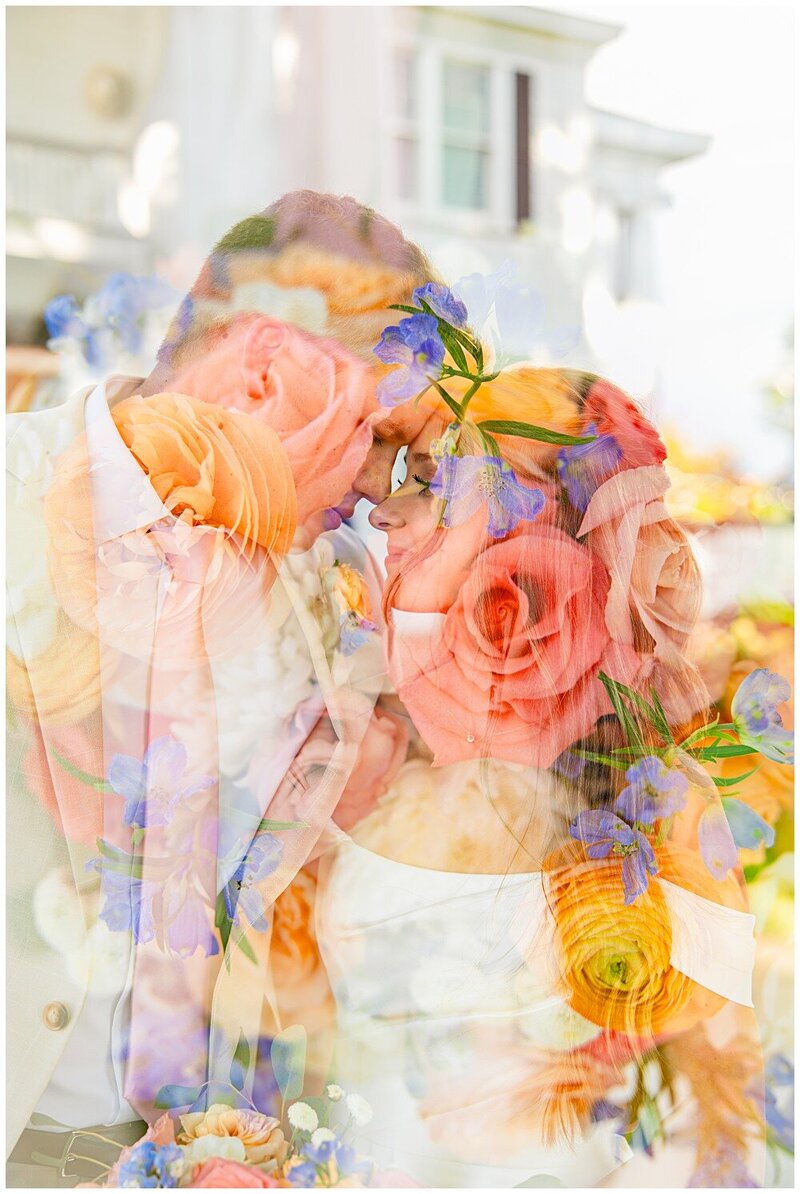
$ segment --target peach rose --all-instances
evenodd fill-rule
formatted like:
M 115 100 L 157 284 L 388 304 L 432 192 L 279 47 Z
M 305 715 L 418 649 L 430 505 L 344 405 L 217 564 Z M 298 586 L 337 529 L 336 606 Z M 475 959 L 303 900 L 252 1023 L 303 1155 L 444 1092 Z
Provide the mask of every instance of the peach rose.
M 543 525 L 483 551 L 440 628 L 429 636 L 394 635 L 391 674 L 417 728 L 433 752 L 436 766 L 466 758 L 490 756 L 538 767 L 549 767 L 566 747 L 589 732 L 601 715 L 610 712 L 610 704 L 597 674 L 601 667 L 616 679 L 629 683 L 639 666 L 639 657 L 632 647 L 610 641 L 604 618 L 609 582 L 600 560 L 555 527 Z
M 408 730 L 399 720 L 384 710 L 376 708 L 373 712 L 365 735 L 360 744 L 356 762 L 333 816 L 335 823 L 345 830 L 349 830 L 369 813 L 395 777 L 406 755 L 409 738 Z
M 177 1136 L 177 1144 L 189 1144 L 192 1140 L 205 1136 L 235 1137 L 242 1141 L 248 1162 L 255 1164 L 273 1160 L 282 1165 L 287 1153 L 287 1145 L 278 1120 L 255 1111 L 231 1107 L 224 1104 L 213 1104 L 206 1111 L 185 1114 L 180 1116 L 181 1129 Z
M 295 498 L 289 464 L 275 434 L 235 412 L 224 412 L 181 395 L 167 394 L 128 399 L 112 411 L 118 431 L 142 470 L 141 487 L 128 495 L 132 508 L 112 534 L 97 529 L 97 518 L 105 509 L 115 478 L 100 470 L 90 471 L 85 440 L 77 442 L 59 458 L 44 504 L 50 540 L 49 567 L 59 601 L 72 621 L 118 651 L 153 659 L 157 667 L 189 666 L 195 661 L 242 651 L 243 645 L 263 631 L 274 572 L 273 556 L 289 547 L 295 522 Z M 159 498 L 164 516 L 158 518 Z
M 607 629 L 615 641 L 630 644 L 635 640 L 630 609 L 635 611 L 654 641 L 656 656 L 668 658 L 685 647 L 699 612 L 701 588 L 698 568 L 684 531 L 670 516 L 662 499 L 669 486 L 667 474 L 661 466 L 626 469 L 616 474 L 599 487 L 590 501 L 578 533 L 579 538 L 587 537 L 587 545 L 607 566 L 611 580 L 605 614 Z
M 271 428 L 279 437 L 288 458 L 297 490 L 299 524 L 304 524 L 314 515 L 343 501 L 366 457 L 372 437 L 367 417 L 378 409 L 373 371 L 334 340 L 319 339 L 271 317 L 249 314 L 236 317 L 206 352 L 180 370 L 173 382 L 175 388 L 216 406 L 247 413 L 259 427 Z
M 194 1170 L 190 1184 L 192 1188 L 277 1188 L 281 1185 L 279 1179 L 255 1166 L 219 1157 L 212 1157 Z

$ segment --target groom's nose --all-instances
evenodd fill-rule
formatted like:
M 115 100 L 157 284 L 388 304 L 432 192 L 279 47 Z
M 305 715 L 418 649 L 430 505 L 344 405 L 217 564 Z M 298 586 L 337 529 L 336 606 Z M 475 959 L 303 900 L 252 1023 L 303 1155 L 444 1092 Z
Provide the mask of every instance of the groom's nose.
M 384 501 L 391 491 L 392 472 L 398 448 L 396 443 L 386 442 L 375 436 L 365 461 L 353 483 L 353 491 L 376 505 Z

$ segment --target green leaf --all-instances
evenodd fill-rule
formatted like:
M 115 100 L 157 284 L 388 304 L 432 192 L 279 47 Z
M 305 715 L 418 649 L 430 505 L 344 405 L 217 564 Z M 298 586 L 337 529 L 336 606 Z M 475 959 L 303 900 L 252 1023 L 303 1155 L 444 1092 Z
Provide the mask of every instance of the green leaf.
M 496 434 L 516 436 L 527 438 L 541 442 L 569 446 L 594 442 L 595 436 L 581 437 L 569 436 L 543 427 L 511 420 L 499 419 L 497 420 L 485 420 L 477 425 L 484 430 Z
M 440 321 L 439 329 L 442 340 L 457 366 L 462 370 L 466 372 L 468 368 L 466 357 L 462 348 L 456 339 L 451 333 L 449 326 Z
M 169 1084 L 161 1087 L 155 1096 L 154 1105 L 160 1109 L 168 1109 L 181 1106 L 190 1105 L 198 1098 L 201 1088 Z
M 456 416 L 459 421 L 461 420 L 462 412 L 460 405 L 447 393 L 441 385 L 437 382 L 434 386 L 448 407 Z
M 232 925 L 226 906 L 224 891 L 220 891 L 217 896 L 215 908 L 215 925 L 220 931 L 221 941 L 223 952 L 226 953 Z
M 257 826 L 256 832 L 285 830 L 299 828 L 307 828 L 310 824 L 305 821 L 282 821 L 278 820 L 262 819 Z
M 629 764 L 605 755 L 574 748 L 571 753 L 587 761 L 601 763 L 607 766 L 611 766 L 623 770 L 627 769 Z
M 250 1066 L 251 1053 L 249 1043 L 243 1032 L 241 1031 L 232 1060 L 230 1070 L 230 1082 L 235 1089 L 241 1091 Z
M 655 688 L 651 688 L 651 695 L 653 703 L 653 708 L 660 724 L 661 728 L 659 728 L 659 724 L 654 723 L 657 730 L 666 741 L 670 742 L 674 741 L 674 736 L 670 727 L 665 711 Z
M 625 734 L 627 741 L 644 750 L 644 745 L 640 729 L 630 712 L 626 707 L 619 690 L 619 684 L 600 670 L 598 677 L 604 686 L 611 702 L 615 713 Z
M 272 1041 L 270 1056 L 274 1076 L 284 1102 L 299 1098 L 303 1089 L 306 1062 L 307 1036 L 305 1029 L 300 1025 L 293 1025 L 277 1035 Z
M 405 304 L 389 304 L 388 309 L 391 310 L 396 310 L 415 315 L 423 313 L 421 308 Z
M 235 943 L 241 950 L 249 960 L 255 964 L 257 960 L 256 956 L 251 944 L 244 933 L 240 933 L 236 938 Z
M 743 756 L 758 753 L 755 749 L 748 746 L 740 745 L 723 745 L 704 748 L 699 748 L 694 752 L 697 759 L 707 761 L 722 758 Z
M 143 863 L 142 859 L 116 847 L 98 837 L 96 843 L 100 853 L 106 861 L 106 865 L 115 872 L 125 874 L 131 874 L 141 878 Z
M 97 791 L 104 793 L 110 793 L 114 791 L 111 785 L 104 779 L 92 775 L 82 770 L 60 755 L 55 749 L 51 748 L 50 752 L 62 768 L 70 775 Z
M 747 779 L 756 773 L 760 769 L 756 767 L 745 773 L 730 778 L 712 777 L 713 781 L 718 788 L 726 788 L 733 787 Z

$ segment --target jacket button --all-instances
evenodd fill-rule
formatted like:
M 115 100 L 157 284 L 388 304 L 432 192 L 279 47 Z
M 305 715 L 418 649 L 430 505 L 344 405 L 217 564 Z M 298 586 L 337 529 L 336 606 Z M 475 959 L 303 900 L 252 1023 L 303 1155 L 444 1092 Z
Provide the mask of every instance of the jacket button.
M 49 1030 L 58 1031 L 64 1028 L 67 1024 L 69 1020 L 69 1014 L 65 1006 L 59 1002 L 51 1002 L 44 1006 L 42 1013 L 42 1018 L 45 1025 Z

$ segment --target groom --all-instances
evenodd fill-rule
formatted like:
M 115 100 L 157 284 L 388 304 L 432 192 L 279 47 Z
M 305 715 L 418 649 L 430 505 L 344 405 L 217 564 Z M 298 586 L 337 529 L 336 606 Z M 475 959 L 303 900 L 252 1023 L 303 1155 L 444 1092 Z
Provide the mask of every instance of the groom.
M 107 986 L 103 996 L 90 989 L 88 974 L 70 961 L 58 916 L 96 917 L 96 898 L 85 866 L 87 849 L 75 840 L 75 782 L 57 762 L 72 743 L 69 725 L 80 719 L 78 710 L 62 707 L 54 722 L 40 699 L 39 633 L 29 617 L 24 641 L 12 640 L 10 662 L 22 692 L 36 674 L 34 698 L 18 704 L 8 748 L 9 922 L 7 1101 L 8 1177 L 10 1186 L 71 1186 L 77 1178 L 92 1179 L 110 1158 L 93 1133 L 125 1145 L 143 1131 L 135 1107 L 119 1096 L 121 1082 L 112 1072 L 109 1027 L 123 1015 L 124 981 Z M 131 394 L 164 392 L 187 362 L 202 360 L 208 328 L 225 326 L 225 312 L 267 308 L 291 322 L 289 302 L 304 309 L 309 329 L 333 338 L 365 362 L 391 316 L 389 304 L 409 300 L 412 290 L 435 276 L 422 253 L 381 217 L 351 200 L 299 191 L 233 228 L 212 252 L 163 345 L 156 368 L 147 380 L 116 379 L 105 391 L 112 408 Z M 47 528 L 41 517 L 46 478 L 29 474 L 31 458 L 54 459 L 72 439 L 83 434 L 86 393 L 59 409 L 13 417 L 7 465 L 11 489 L 9 571 L 12 608 L 22 617 L 16 595 L 31 576 L 46 575 Z M 399 446 L 413 437 L 418 415 L 402 410 L 369 414 L 374 437 L 349 491 L 338 504 L 345 518 L 360 497 L 379 502 L 390 490 L 392 465 Z M 60 668 L 74 676 L 85 657 L 63 635 L 52 640 L 46 683 L 52 687 Z M 39 764 L 30 767 L 31 734 L 38 743 Z M 97 974 L 112 960 L 95 954 L 92 968 Z M 29 612 L 41 598 L 38 589 L 27 598 Z M 73 1129 L 86 1134 L 75 1148 Z M 120 469 L 134 462 L 130 456 L 117 462 Z M 55 604 L 46 616 L 62 617 Z

